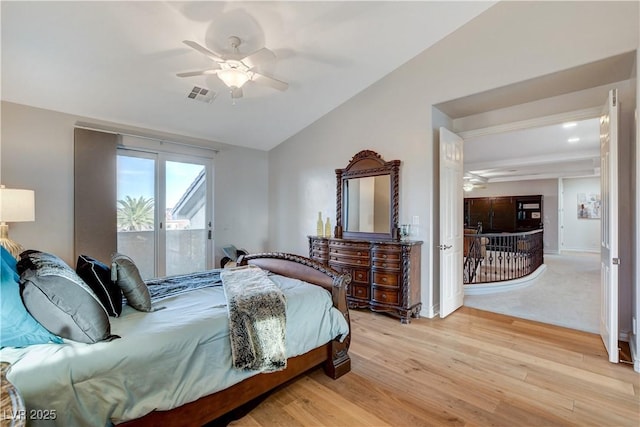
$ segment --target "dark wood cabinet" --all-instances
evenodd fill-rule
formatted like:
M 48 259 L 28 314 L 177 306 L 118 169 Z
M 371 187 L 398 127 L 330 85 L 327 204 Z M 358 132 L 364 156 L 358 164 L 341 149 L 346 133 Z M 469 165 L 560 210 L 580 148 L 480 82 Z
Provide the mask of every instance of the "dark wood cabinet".
M 516 197 L 516 231 L 528 231 L 543 228 L 543 196 L 539 195 L 537 196 L 522 196 Z
M 482 223 L 482 231 L 486 233 L 514 232 L 535 230 L 543 227 L 543 195 L 532 195 L 530 196 L 510 196 L 475 198 L 464 198 L 464 219 L 465 227 L 475 228 Z
M 400 318 L 402 323 L 410 323 L 410 317 L 418 317 L 421 308 L 420 293 L 420 254 L 422 241 L 372 241 L 368 240 L 328 238 L 309 236 L 309 257 L 342 272 L 350 274 L 352 281 L 347 290 L 349 308 L 367 308 L 373 311 L 388 313 Z

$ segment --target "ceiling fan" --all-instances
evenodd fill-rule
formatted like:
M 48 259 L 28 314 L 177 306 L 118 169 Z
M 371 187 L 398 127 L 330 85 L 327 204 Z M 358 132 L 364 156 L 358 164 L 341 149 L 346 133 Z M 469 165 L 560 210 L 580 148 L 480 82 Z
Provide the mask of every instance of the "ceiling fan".
M 469 172 L 464 172 L 463 181 L 463 189 L 465 192 L 469 192 L 475 189 L 485 189 L 487 186 L 488 178 Z
M 256 66 L 266 61 L 275 59 L 275 54 L 270 50 L 266 48 L 262 48 L 246 56 L 239 54 L 238 48 L 242 41 L 236 36 L 231 36 L 228 40 L 233 50 L 233 54 L 221 55 L 216 53 L 201 45 L 196 42 L 188 40 L 183 41 L 186 45 L 205 55 L 214 61 L 213 67 L 209 69 L 189 72 L 178 73 L 177 77 L 189 77 L 203 75 L 217 75 L 230 90 L 232 98 L 241 98 L 243 95 L 242 88 L 245 83 L 249 81 L 264 85 L 283 91 L 288 88 L 288 83 L 281 81 L 269 76 L 259 73 L 254 70 Z

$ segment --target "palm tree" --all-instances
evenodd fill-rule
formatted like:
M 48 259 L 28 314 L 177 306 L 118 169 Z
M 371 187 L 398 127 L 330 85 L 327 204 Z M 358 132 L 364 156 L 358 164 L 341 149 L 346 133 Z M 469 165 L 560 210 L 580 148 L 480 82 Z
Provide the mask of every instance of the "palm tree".
M 124 200 L 118 200 L 117 219 L 117 226 L 119 231 L 134 231 L 153 230 L 154 226 L 154 200 L 152 197 L 148 198 L 141 196 L 136 198 L 126 195 Z

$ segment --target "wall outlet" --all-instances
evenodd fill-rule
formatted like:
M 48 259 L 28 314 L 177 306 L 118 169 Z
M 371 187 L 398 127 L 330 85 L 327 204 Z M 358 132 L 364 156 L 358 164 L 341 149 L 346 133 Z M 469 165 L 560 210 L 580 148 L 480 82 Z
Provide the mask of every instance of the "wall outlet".
M 419 216 L 416 215 L 412 217 L 412 225 L 419 225 Z

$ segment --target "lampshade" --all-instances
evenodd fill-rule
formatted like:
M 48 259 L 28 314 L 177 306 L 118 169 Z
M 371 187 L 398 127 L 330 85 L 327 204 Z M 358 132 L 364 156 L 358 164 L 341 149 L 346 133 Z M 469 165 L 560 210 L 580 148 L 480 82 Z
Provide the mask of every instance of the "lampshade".
M 26 222 L 35 220 L 35 198 L 33 190 L 15 189 L 9 189 L 2 186 L 0 189 L 0 222 Z
M 217 76 L 230 88 L 239 88 L 243 86 L 250 78 L 250 77 L 247 73 L 237 69 L 233 68 L 217 71 Z

